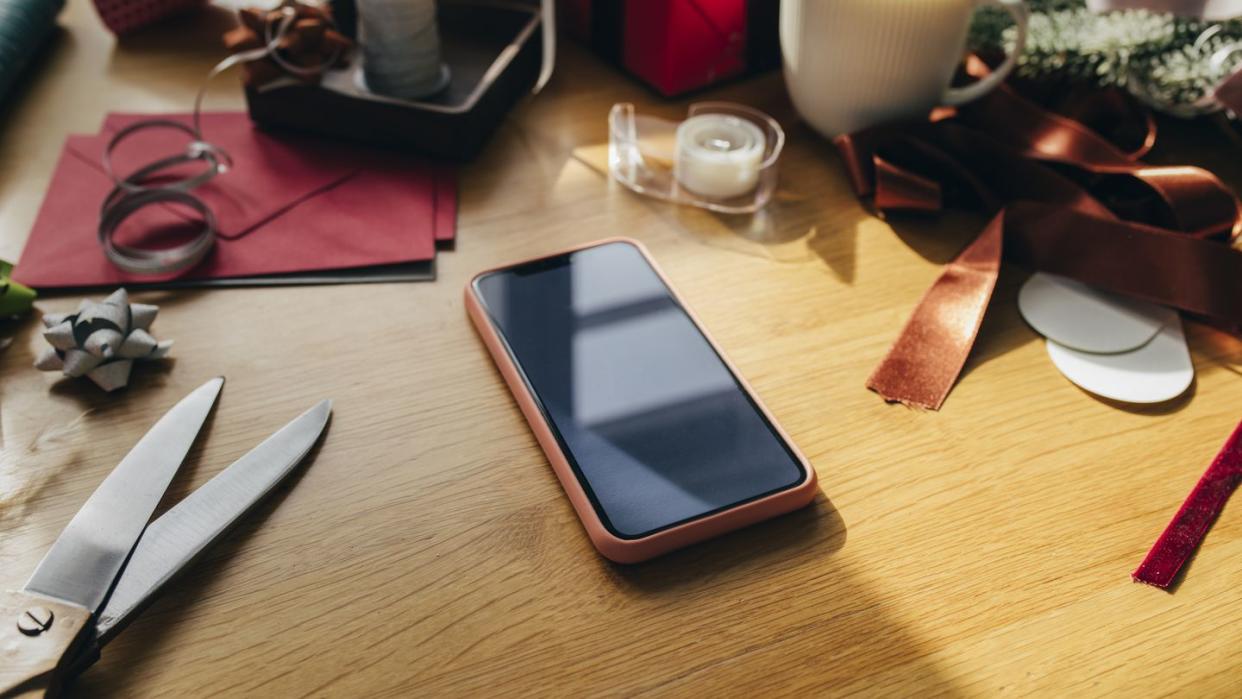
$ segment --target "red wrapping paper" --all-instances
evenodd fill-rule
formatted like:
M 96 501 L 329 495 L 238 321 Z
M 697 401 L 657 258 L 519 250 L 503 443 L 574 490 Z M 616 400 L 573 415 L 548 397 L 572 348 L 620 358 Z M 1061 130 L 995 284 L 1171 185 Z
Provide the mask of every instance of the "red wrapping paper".
M 152 24 L 168 16 L 205 5 L 207 0 L 94 0 L 95 7 L 105 26 L 114 34 L 121 35 Z

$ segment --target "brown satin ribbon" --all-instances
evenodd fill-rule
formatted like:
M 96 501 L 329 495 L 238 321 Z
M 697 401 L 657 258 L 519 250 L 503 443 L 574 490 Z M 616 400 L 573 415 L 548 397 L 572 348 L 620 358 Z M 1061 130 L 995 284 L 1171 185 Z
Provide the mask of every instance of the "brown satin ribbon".
M 234 54 L 267 48 L 272 38 L 272 28 L 281 24 L 283 10 L 290 7 L 297 15 L 282 35 L 276 38 L 275 45 L 265 60 L 243 63 L 246 84 L 257 87 L 282 77 L 294 77 L 307 82 L 317 82 L 326 68 L 343 66 L 352 42 L 336 30 L 330 8 L 294 0 L 285 0 L 278 8 L 270 10 L 247 8 L 238 11 L 239 26 L 225 33 L 223 40 L 227 49 Z
M 923 123 L 876 129 L 837 138 L 836 143 L 857 196 L 871 198 L 878 211 L 934 211 L 946 204 L 968 204 L 994 215 L 975 241 L 950 263 L 920 302 L 902 332 L 866 384 L 887 400 L 939 410 L 965 363 L 999 275 L 1001 258 L 1072 278 L 1103 289 L 1178 308 L 1231 328 L 1242 323 L 1242 253 L 1230 247 L 1242 224 L 1238 199 L 1213 173 L 1191 166 L 1153 166 L 1138 160 L 1154 143 L 1155 123 L 1129 101 L 1109 93 L 1076 99 L 1062 114 L 1035 103 L 1006 84 L 976 102 Z M 1131 135 L 1128 149 L 1101 135 L 1101 131 Z M 967 71 L 979 77 L 988 68 L 972 59 Z

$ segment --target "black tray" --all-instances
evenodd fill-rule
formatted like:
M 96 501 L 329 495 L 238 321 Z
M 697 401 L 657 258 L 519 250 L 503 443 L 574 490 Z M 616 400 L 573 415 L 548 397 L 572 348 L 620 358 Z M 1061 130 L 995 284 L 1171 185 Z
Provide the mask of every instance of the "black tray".
M 435 96 L 417 101 L 405 101 L 367 93 L 359 84 L 361 50 L 355 50 L 351 67 L 326 74 L 321 85 L 308 85 L 287 81 L 259 89 L 247 86 L 245 92 L 250 116 L 259 126 L 286 129 L 397 148 L 453 160 L 466 160 L 475 156 L 515 103 L 532 89 L 540 71 L 542 56 L 542 32 L 538 9 L 521 3 L 480 1 L 441 3 L 438 10 L 442 57 L 452 74 L 449 86 Z

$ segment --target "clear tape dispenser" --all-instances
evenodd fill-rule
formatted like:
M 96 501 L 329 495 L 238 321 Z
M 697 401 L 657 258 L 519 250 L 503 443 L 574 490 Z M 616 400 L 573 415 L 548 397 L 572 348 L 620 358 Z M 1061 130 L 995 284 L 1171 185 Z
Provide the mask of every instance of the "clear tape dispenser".
M 784 132 L 776 121 L 764 113 L 743 105 L 724 102 L 704 102 L 690 105 L 686 119 L 680 122 L 635 113 L 633 103 L 614 104 L 609 116 L 609 169 L 612 177 L 635 192 L 660 199 L 729 214 L 755 213 L 768 203 L 777 184 L 777 166 L 785 139 Z

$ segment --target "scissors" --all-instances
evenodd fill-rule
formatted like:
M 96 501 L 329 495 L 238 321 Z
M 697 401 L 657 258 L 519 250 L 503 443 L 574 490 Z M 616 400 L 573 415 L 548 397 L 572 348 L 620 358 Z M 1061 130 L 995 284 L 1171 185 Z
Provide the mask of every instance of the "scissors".
M 116 635 L 178 572 L 213 543 L 291 472 L 317 442 L 331 415 L 331 401 L 322 401 L 283 427 L 154 521 L 148 522 L 211 411 L 225 380 L 220 376 L 203 384 L 165 413 L 103 481 L 56 540 L 21 591 L 0 591 L 0 697 L 55 696 L 69 680 L 94 663 L 103 645 Z

